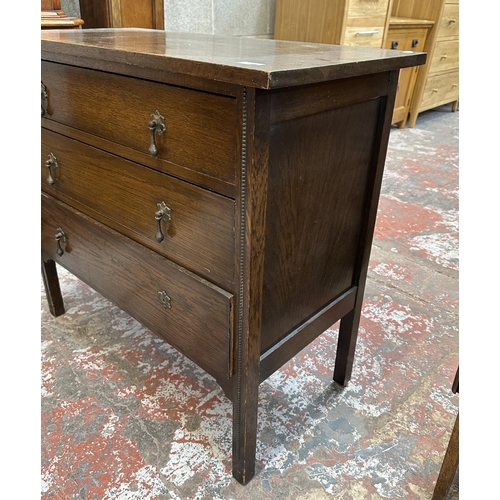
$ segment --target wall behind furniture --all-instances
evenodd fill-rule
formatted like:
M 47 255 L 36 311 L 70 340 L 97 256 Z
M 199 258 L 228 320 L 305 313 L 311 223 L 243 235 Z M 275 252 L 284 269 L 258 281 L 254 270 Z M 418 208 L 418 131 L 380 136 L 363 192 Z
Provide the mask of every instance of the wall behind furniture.
M 80 11 L 79 0 L 61 0 L 61 8 L 68 17 L 73 17 L 80 18 Z
M 170 31 L 176 31 L 211 34 L 244 36 L 259 36 L 272 38 L 274 31 L 276 0 L 164 0 L 164 8 L 165 30 Z M 62 9 L 69 17 L 80 17 L 79 0 L 61 0 Z
M 276 0 L 164 0 L 165 29 L 169 31 L 180 31 L 224 35 L 273 37 L 274 29 L 274 24 L 276 4 Z

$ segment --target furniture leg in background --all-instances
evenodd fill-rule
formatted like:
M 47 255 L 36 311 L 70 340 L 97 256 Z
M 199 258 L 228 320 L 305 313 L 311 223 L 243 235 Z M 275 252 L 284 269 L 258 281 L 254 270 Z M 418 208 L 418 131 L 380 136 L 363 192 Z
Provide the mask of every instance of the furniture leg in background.
M 457 415 L 447 449 L 436 484 L 433 495 L 432 500 L 445 500 L 446 496 L 449 492 L 458 469 L 459 461 L 459 413 Z M 453 393 L 458 393 L 459 389 L 459 371 L 457 370 L 452 388 Z
M 84 24 L 83 19 L 68 17 L 61 8 L 61 4 L 60 0 L 41 0 L 41 29 L 60 29 L 64 28 L 77 29 Z

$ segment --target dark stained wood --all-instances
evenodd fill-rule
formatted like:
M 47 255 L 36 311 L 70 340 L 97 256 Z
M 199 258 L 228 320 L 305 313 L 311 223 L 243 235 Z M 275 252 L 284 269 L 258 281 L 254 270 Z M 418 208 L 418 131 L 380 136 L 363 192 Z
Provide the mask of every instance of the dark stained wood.
M 233 476 L 245 485 L 255 473 L 259 383 L 340 318 L 335 378 L 345 384 L 351 373 L 379 193 L 399 68 L 424 63 L 424 54 L 268 40 L 134 30 L 103 29 L 69 35 L 64 31 L 42 33 L 42 82 L 47 86 L 48 115 L 43 119 L 42 184 L 42 259 L 48 283 L 47 299 L 55 303 L 59 298 L 53 261 L 59 263 L 157 333 L 214 376 L 233 403 Z M 156 229 L 149 210 L 160 201 L 172 206 L 172 221 L 166 243 L 153 240 Z M 158 158 L 148 154 L 151 139 L 148 124 L 156 108 L 165 116 L 166 134 L 157 137 Z M 48 184 L 45 162 L 52 151 L 61 165 L 52 173 L 56 183 Z M 157 295 L 163 288 L 171 298 L 172 309 L 163 308 Z M 67 237 L 58 256 L 55 236 L 62 227 Z
M 231 310 L 233 306 L 231 294 L 191 273 L 118 233 L 72 209 L 46 194 L 42 194 L 42 255 L 44 261 L 54 260 L 84 281 L 154 332 L 166 339 L 172 345 L 216 378 L 229 378 L 231 374 L 231 360 L 233 356 L 230 351 L 232 331 Z M 66 250 L 62 256 L 58 255 L 54 236 L 58 227 L 62 227 L 67 236 Z M 165 309 L 158 299 L 158 291 L 166 290 L 171 299 L 171 309 Z
M 354 275 L 358 259 L 359 246 L 365 214 L 365 202 L 370 184 L 377 136 L 380 104 L 378 98 L 274 124 L 271 130 L 271 141 L 266 242 L 261 353 L 350 287 L 357 286 Z M 345 87 L 349 88 L 349 80 L 344 80 Z
M 457 414 L 454 425 L 447 448 L 433 493 L 432 500 L 445 500 L 454 480 L 459 464 L 459 415 Z
M 110 1 L 94 0 L 79 0 L 80 14 L 85 21 L 84 29 L 97 28 L 103 28 L 110 27 Z
M 459 465 L 459 414 L 457 414 L 449 441 L 434 490 L 432 500 L 445 500 L 450 490 L 455 478 Z M 451 390 L 454 394 L 459 392 L 459 367 L 457 367 Z
M 344 386 L 350 379 L 352 372 L 354 357 L 367 274 L 380 193 L 394 105 L 399 73 L 393 70 L 390 75 L 387 95 L 379 109 L 373 155 L 370 159 L 370 176 L 366 181 L 367 188 L 364 206 L 364 214 L 358 246 L 357 261 L 352 283 L 358 288 L 354 309 L 343 318 L 340 324 L 335 367 L 334 372 L 334 380 Z
M 43 120 L 43 129 L 52 131 L 65 136 L 69 136 L 79 141 L 99 149 L 107 151 L 115 155 L 123 157 L 150 168 L 182 179 L 233 199 L 236 197 L 236 185 L 224 181 L 170 162 L 152 157 L 149 153 L 141 152 L 88 133 L 67 126 L 51 120 Z
M 58 134 L 42 129 L 41 183 L 45 191 L 172 260 L 223 287 L 231 289 L 234 282 L 234 228 L 235 206 L 233 200 L 165 175 Z M 163 201 L 171 210 L 171 222 L 163 221 L 161 225 L 165 238 L 159 243 L 155 238 L 157 227 L 155 214 L 158 209 L 157 204 Z M 53 175 L 55 181 L 52 185 L 48 183 L 49 173 L 45 163 L 50 153 L 56 155 L 58 166 Z
M 426 54 L 361 47 L 354 47 L 241 37 L 237 38 L 199 34 L 166 32 L 158 30 L 123 30 L 78 30 L 53 33 L 48 32 L 42 33 L 41 49 L 45 57 L 50 57 L 51 52 L 92 59 L 98 64 L 108 61 L 128 64 L 133 58 L 135 64 L 145 68 L 165 70 L 213 80 L 266 89 L 308 84 L 399 69 L 425 63 Z
M 379 73 L 362 77 L 355 77 L 344 80 L 292 87 L 273 92 L 271 122 L 275 123 L 307 116 L 354 104 L 360 103 L 386 95 L 388 73 Z
M 458 393 L 459 391 L 459 367 L 457 367 L 457 371 L 456 371 L 452 386 L 452 392 L 454 393 Z
M 261 357 L 260 364 L 260 380 L 263 381 L 325 331 L 332 325 L 348 313 L 353 308 L 357 289 L 353 287 L 331 302 L 296 328 L 285 337 L 266 351 Z
M 65 310 L 57 273 L 56 263 L 52 260 L 42 261 L 42 276 L 50 313 L 56 317 L 64 314 Z
M 240 246 L 239 283 L 237 329 L 238 340 L 233 402 L 233 475 L 241 484 L 247 484 L 255 473 L 255 461 L 257 430 L 258 391 L 260 371 L 260 337 L 262 317 L 264 258 L 268 167 L 270 142 L 269 131 L 270 95 L 246 88 L 241 98 L 242 108 L 242 151 L 240 176 Z
M 148 125 L 156 109 L 165 117 L 165 131 L 162 135 L 154 134 L 159 153 L 156 157 L 231 183 L 235 183 L 235 150 L 236 104 L 234 99 L 136 79 L 52 63 L 44 62 L 42 66 L 42 81 L 48 92 L 48 114 L 50 119 L 129 147 L 147 154 L 151 143 L 151 135 Z

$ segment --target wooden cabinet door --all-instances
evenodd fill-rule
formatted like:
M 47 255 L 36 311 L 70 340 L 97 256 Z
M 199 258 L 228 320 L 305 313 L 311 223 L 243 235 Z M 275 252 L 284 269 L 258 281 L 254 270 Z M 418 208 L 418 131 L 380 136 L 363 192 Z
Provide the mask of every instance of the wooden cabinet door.
M 409 111 L 412 96 L 418 71 L 418 67 L 411 67 L 400 70 L 400 74 L 399 78 L 392 123 L 397 123 L 400 128 L 405 126 Z M 385 48 L 397 50 L 422 51 L 424 46 L 427 32 L 427 28 L 390 28 L 387 37 Z
M 80 0 L 80 6 L 81 16 L 85 21 L 85 28 L 110 28 L 131 27 L 160 29 L 164 29 L 163 6 L 163 0 Z

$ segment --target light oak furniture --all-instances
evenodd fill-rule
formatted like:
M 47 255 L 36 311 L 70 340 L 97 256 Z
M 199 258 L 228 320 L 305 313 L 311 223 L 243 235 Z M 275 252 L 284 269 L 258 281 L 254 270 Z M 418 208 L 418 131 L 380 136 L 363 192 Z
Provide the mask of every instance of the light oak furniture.
M 429 31 L 426 44 L 423 49 L 428 55 L 428 61 L 419 71 L 410 108 L 409 126 L 414 127 L 419 114 L 423 111 L 446 104 L 452 103 L 452 111 L 457 110 L 459 97 L 459 0 L 393 0 L 392 15 L 398 17 L 407 17 L 434 21 L 434 25 Z
M 84 23 L 83 19 L 67 16 L 61 8 L 61 4 L 60 0 L 41 0 L 41 29 L 80 28 Z
M 164 28 L 164 0 L 79 0 L 80 10 L 81 15 L 85 20 L 85 24 L 84 28 L 121 28 L 130 27 L 160 29 Z
M 385 48 L 396 50 L 417 51 L 421 50 L 425 46 L 428 30 L 434 25 L 433 21 L 404 18 L 391 17 L 389 27 L 385 44 Z M 404 128 L 406 124 L 409 113 L 410 105 L 412 101 L 414 88 L 420 67 L 403 68 L 400 73 L 392 122 L 400 128 Z
M 170 343 L 214 377 L 233 403 L 233 476 L 244 485 L 254 476 L 259 384 L 334 323 L 341 319 L 334 378 L 343 385 L 350 379 L 399 69 L 424 63 L 426 55 L 378 49 L 315 45 L 271 40 L 168 33 L 154 30 L 106 30 L 42 31 L 42 142 L 41 165 L 42 201 L 42 270 L 50 311 L 56 316 L 65 312 L 55 264 L 60 264 Z
M 389 23 L 391 0 L 276 0 L 276 10 L 274 39 L 291 40 L 358 46 L 367 46 L 379 48 L 384 46 L 385 38 Z

